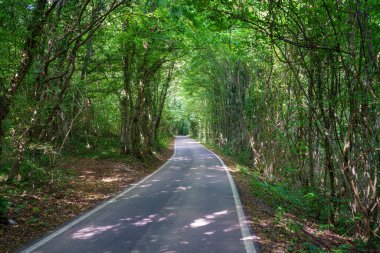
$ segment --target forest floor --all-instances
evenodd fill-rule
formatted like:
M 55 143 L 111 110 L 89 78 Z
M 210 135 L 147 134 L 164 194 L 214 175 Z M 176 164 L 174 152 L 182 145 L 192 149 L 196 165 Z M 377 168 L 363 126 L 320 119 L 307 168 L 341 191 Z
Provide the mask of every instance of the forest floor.
M 380 252 L 380 251 L 364 250 L 358 251 L 353 238 L 347 236 L 343 236 L 328 229 L 323 228 L 320 224 L 303 218 L 298 209 L 291 212 L 279 212 L 269 205 L 271 196 L 263 197 L 258 197 L 252 186 L 250 177 L 239 169 L 239 164 L 233 159 L 221 153 L 220 151 L 209 148 L 219 155 L 229 168 L 237 186 L 248 221 L 251 223 L 255 235 L 260 246 L 263 253 L 270 252 L 280 253 L 281 252 L 333 252 L 337 253 L 346 252 Z
M 163 151 L 150 158 L 143 161 L 131 158 L 127 160 L 86 158 L 73 158 L 66 162 L 62 162 L 59 166 L 70 172 L 70 176 L 65 180 L 53 188 L 48 183 L 44 186 L 36 187 L 32 185 L 24 186 L 20 191 L 20 187 L 0 186 L 0 194 L 10 201 L 9 217 L 17 223 L 13 225 L 0 225 L 0 252 L 12 252 L 23 245 L 32 241 L 38 238 L 98 204 L 102 201 L 116 195 L 117 193 L 151 173 L 155 170 L 169 158 L 173 152 L 173 144 L 170 148 Z

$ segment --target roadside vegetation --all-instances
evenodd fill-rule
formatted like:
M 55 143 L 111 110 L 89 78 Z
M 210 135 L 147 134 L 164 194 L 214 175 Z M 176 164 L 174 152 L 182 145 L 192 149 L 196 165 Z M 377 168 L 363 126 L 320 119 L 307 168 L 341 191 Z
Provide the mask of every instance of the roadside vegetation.
M 229 168 L 238 188 L 248 222 L 252 225 L 255 236 L 255 241 L 259 241 L 262 252 L 336 252 L 334 253 L 347 252 L 377 252 L 376 247 L 370 246 L 362 240 L 358 238 L 351 232 L 355 225 L 356 221 L 350 221 L 337 225 L 329 224 L 318 215 L 324 208 L 323 203 L 323 199 L 312 196 L 301 191 L 294 190 L 292 186 L 281 183 L 275 183 L 265 179 L 257 173 L 253 172 L 254 169 L 230 156 L 225 152 L 209 144 L 207 145 L 220 155 Z

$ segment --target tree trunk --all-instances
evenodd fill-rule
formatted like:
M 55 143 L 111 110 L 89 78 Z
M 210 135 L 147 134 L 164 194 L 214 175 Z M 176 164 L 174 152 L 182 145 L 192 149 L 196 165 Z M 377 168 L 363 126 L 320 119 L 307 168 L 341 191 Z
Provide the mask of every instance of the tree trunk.
M 134 110 L 131 122 L 131 151 L 133 155 L 139 158 L 143 157 L 142 156 L 141 144 L 141 140 L 140 123 L 139 125 L 141 114 L 141 108 L 143 103 L 144 97 L 144 87 L 145 85 L 142 79 L 139 82 L 139 90 Z
M 314 152 L 313 123 L 313 108 L 312 104 L 314 99 L 313 94 L 314 79 L 311 75 L 309 82 L 308 91 L 308 101 L 309 101 L 307 117 L 307 136 L 308 148 L 309 174 L 309 185 L 313 190 L 315 187 L 314 166 Z
M 167 96 L 168 89 L 170 85 L 170 83 L 172 79 L 173 72 L 175 64 L 175 61 L 173 61 L 170 66 L 169 68 L 167 77 L 160 98 L 160 103 L 158 109 L 158 111 L 153 124 L 152 132 L 150 138 L 150 142 L 149 140 L 150 145 L 156 145 L 158 141 L 157 138 L 159 137 L 157 136 L 163 110 Z
M 26 144 L 23 139 L 19 139 L 20 143 L 19 142 L 15 157 L 16 158 L 14 162 L 8 175 L 7 182 L 10 183 L 15 179 L 19 172 L 20 167 L 24 156 L 25 146 Z
M 1 172 L 3 168 L 2 163 L 3 165 L 3 143 L 4 133 L 3 126 L 4 128 L 2 121 L 3 121 L 2 117 L 3 119 L 2 114 L 0 110 L 0 170 Z
M 120 140 L 121 144 L 120 149 L 121 154 L 129 154 L 130 151 L 128 143 L 129 135 L 127 123 L 128 123 L 128 104 L 127 97 L 122 97 L 120 101 L 121 119 L 121 127 Z
M 132 73 L 132 63 L 133 63 L 136 50 L 135 42 L 131 44 L 123 44 L 121 49 L 122 51 L 122 66 L 124 87 L 123 89 L 124 93 L 120 101 L 121 120 L 120 143 L 120 152 L 123 154 L 129 154 L 131 151 L 131 133 L 130 124 L 132 116 L 130 115 L 132 111 L 132 93 L 131 89 Z M 125 31 L 128 29 L 129 25 L 128 20 L 123 23 L 122 30 Z

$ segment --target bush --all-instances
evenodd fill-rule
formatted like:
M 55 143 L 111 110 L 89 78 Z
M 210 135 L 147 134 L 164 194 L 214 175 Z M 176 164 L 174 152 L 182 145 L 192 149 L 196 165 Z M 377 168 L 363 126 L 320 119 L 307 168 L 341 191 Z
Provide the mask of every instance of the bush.
M 6 217 L 7 215 L 9 204 L 9 203 L 4 197 L 0 196 L 0 219 Z
M 278 183 L 272 183 L 266 182 L 262 180 L 256 175 L 252 174 L 250 183 L 252 188 L 252 192 L 260 198 L 267 200 L 269 205 L 276 209 L 281 208 L 285 211 L 296 211 L 307 217 L 317 219 L 321 218 L 321 213 L 325 213 L 329 211 L 325 209 L 329 205 L 323 205 L 323 198 L 315 192 L 310 192 L 310 191 L 305 194 L 305 189 L 293 189 L 284 184 Z

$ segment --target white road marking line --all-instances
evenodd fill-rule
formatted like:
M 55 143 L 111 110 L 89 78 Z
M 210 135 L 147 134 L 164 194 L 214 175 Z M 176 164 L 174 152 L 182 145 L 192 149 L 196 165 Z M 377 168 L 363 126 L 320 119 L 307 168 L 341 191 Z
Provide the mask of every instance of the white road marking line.
M 151 177 L 156 174 L 160 171 L 175 157 L 176 153 L 176 144 L 177 140 L 176 138 L 174 145 L 174 152 L 170 159 L 158 169 L 156 171 L 149 175 L 144 178 L 136 184 L 129 188 L 125 190 L 116 196 L 86 213 L 69 223 L 58 230 L 38 241 L 34 244 L 25 249 L 21 250 L 22 253 L 27 253 L 32 252 L 43 245 L 72 227 L 95 213 L 108 205 L 124 195 L 143 183 Z
M 235 184 L 231 174 L 228 168 L 225 164 L 221 158 L 212 151 L 204 146 L 200 143 L 198 141 L 199 145 L 200 145 L 213 154 L 221 163 L 223 167 L 227 174 L 232 190 L 239 221 L 244 244 L 247 253 L 258 253 L 255 246 L 250 238 L 252 238 L 252 236 L 248 227 L 244 212 L 242 206 L 240 198 Z

